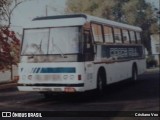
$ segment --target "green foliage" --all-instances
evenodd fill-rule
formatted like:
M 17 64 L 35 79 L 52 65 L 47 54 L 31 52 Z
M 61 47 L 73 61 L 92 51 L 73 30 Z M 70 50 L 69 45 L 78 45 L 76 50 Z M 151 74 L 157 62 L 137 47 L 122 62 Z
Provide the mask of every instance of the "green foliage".
M 151 56 L 148 56 L 146 60 L 147 68 L 154 67 L 156 67 L 158 64 L 157 60 L 153 57 L 155 56 L 149 55 Z
M 157 33 L 158 31 L 157 17 L 156 16 L 154 13 L 154 9 L 152 8 L 151 4 L 145 2 L 147 1 L 143 0 L 68 0 L 66 4 L 67 4 L 67 7 L 66 12 L 69 13 L 84 13 L 100 17 L 112 20 L 129 24 L 141 27 L 143 31 L 142 33 L 143 43 L 145 45 L 149 52 L 150 52 L 150 45 L 149 40 L 150 42 L 150 36 L 148 36 L 152 33 Z
M 130 24 L 140 26 L 140 27 L 145 23 L 150 24 L 148 25 L 152 26 L 151 33 L 156 32 L 158 25 L 156 26 L 157 19 L 154 15 L 154 12 L 151 5 L 150 4 L 145 2 L 145 0 L 84 0 L 68 0 L 67 5 L 67 13 L 84 13 L 100 17 L 106 18 L 112 20 Z

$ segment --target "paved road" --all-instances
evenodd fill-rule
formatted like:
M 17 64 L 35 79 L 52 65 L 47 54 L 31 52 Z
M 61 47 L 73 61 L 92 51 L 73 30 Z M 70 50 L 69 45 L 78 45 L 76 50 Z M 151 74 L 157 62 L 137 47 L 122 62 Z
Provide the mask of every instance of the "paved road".
M 116 116 L 119 116 L 121 113 L 121 111 L 159 111 L 160 102 L 159 95 L 160 95 L 159 90 L 159 84 L 160 86 L 159 77 L 159 71 L 154 71 L 150 70 L 152 71 L 147 72 L 139 77 L 138 81 L 135 83 L 130 82 L 126 81 L 116 84 L 108 86 L 106 90 L 106 94 L 103 96 L 97 96 L 89 93 L 82 95 L 69 95 L 65 96 L 59 95 L 49 99 L 45 99 L 44 96 L 38 93 L 34 92 L 21 92 L 17 91 L 16 87 L 11 88 L 6 90 L 0 90 L 0 111 L 101 111 L 99 112 L 106 111 L 116 111 Z M 121 120 L 126 119 L 128 118 L 120 117 Z M 91 118 L 95 120 L 99 118 Z M 154 118 L 155 120 L 157 119 L 158 120 L 158 118 Z M 137 120 L 141 120 L 140 118 Z M 116 118 L 111 118 L 114 119 Z

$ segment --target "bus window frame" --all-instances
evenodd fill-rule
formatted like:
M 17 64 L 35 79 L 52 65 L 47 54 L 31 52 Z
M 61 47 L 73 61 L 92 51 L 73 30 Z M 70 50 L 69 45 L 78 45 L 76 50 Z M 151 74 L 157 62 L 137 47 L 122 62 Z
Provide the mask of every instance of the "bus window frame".
M 136 31 L 134 31 L 135 40 L 135 44 L 139 43 L 137 42 L 137 38 Z
M 116 43 L 115 40 L 114 31 L 114 27 L 112 27 L 112 31 L 113 43 L 115 44 Z
M 126 30 L 128 31 L 129 39 L 129 44 L 131 44 L 131 39 L 130 30 Z
M 120 30 L 121 34 L 122 44 L 124 44 L 124 40 L 123 36 L 122 27 Z

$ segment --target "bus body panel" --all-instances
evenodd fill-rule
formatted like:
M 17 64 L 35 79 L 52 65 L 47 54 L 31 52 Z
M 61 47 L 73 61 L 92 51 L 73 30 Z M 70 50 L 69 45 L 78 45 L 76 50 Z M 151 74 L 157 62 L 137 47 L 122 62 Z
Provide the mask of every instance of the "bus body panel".
M 21 90 L 27 91 L 27 87 L 29 92 L 29 90 L 35 91 L 37 87 L 37 90 L 42 87 L 47 88 L 47 87 L 55 88 L 55 86 L 57 86 L 63 90 L 64 90 L 64 87 L 71 86 L 75 87 L 78 86 L 77 88 L 77 90 L 82 90 L 78 88 L 78 87 L 83 88 L 85 91 L 85 86 L 84 81 L 86 78 L 84 71 L 84 63 L 80 63 L 72 62 L 74 63 L 66 62 L 61 62 L 59 63 L 20 63 L 19 66 L 19 70 L 20 80 L 17 82 L 21 85 L 18 87 L 20 91 Z M 34 89 L 29 89 L 29 87 L 31 87 L 34 86 Z M 42 90 L 41 88 L 40 90 Z M 79 77 L 81 78 L 78 78 Z M 53 87 L 52 86 L 53 84 Z
M 105 68 L 106 74 L 106 81 L 107 85 L 115 83 L 120 81 L 125 80 L 129 78 L 131 78 L 132 74 L 132 68 L 134 63 L 136 63 L 138 68 L 137 67 L 138 71 L 138 75 L 143 74 L 145 72 L 146 68 L 146 61 L 143 59 L 139 60 L 133 60 L 122 62 L 105 63 L 99 64 L 95 64 L 94 69 L 95 67 L 94 71 L 95 75 L 94 73 L 94 78 L 96 78 L 97 78 L 98 71 L 101 67 Z M 96 79 L 94 81 L 94 83 L 96 83 Z M 96 87 L 96 84 L 95 85 Z
M 74 89 L 74 92 L 83 92 L 88 90 L 92 90 L 97 88 L 97 78 L 100 68 L 102 68 L 105 70 L 106 78 L 106 83 L 109 84 L 115 83 L 132 77 L 132 69 L 134 64 L 136 64 L 138 74 L 142 74 L 146 68 L 146 62 L 144 57 L 143 46 L 137 42 L 138 44 L 130 42 L 124 44 L 124 39 L 128 37 L 126 35 L 120 43 L 115 43 L 115 39 L 113 43 L 107 43 L 105 40 L 105 36 L 107 39 L 107 34 L 104 35 L 104 30 L 103 31 L 103 37 L 97 38 L 100 36 L 98 31 L 92 29 L 92 23 L 100 25 L 101 29 L 99 30 L 105 29 L 102 26 L 108 26 L 112 27 L 112 35 L 117 39 L 118 35 L 114 36 L 113 27 L 121 29 L 121 38 L 122 36 L 122 30 L 128 30 L 127 35 L 130 31 L 134 32 L 135 37 L 137 32 L 141 32 L 141 28 L 134 26 L 103 19 L 87 15 L 66 15 L 64 16 L 42 17 L 34 19 L 31 24 L 24 29 L 25 30 L 36 29 L 40 30 L 45 28 L 49 30 L 39 31 L 39 37 L 35 43 L 39 42 L 37 50 L 41 50 L 46 49 L 46 54 L 36 54 L 32 56 L 32 54 L 21 55 L 29 58 L 37 58 L 34 56 L 40 57 L 40 61 L 37 62 L 33 61 L 30 62 L 26 61 L 22 61 L 19 65 L 19 75 L 20 77 L 18 89 L 21 91 L 56 92 L 65 92 Z M 29 33 L 28 38 L 24 40 L 24 39 L 27 36 L 23 35 L 23 40 L 22 44 L 25 40 L 31 39 L 28 41 L 32 41 L 32 37 Z M 43 61 L 40 56 L 45 59 L 52 58 L 51 61 Z M 79 54 L 86 58 L 79 58 Z M 84 39 L 84 31 L 87 31 Z M 37 37 L 38 35 L 33 34 L 33 37 Z M 45 35 L 41 37 L 41 32 Z M 95 39 L 100 39 L 100 41 L 95 41 Z M 59 45 L 58 42 L 64 40 Z M 70 29 L 76 27 L 78 29 Z M 73 34 L 75 30 L 77 33 Z M 85 24 L 88 26 L 85 28 Z M 63 28 L 67 30 L 63 31 Z M 46 47 L 42 46 L 46 44 Z M 92 47 L 94 49 L 88 49 Z M 86 57 L 86 54 L 90 57 Z M 91 58 L 89 55 L 93 55 Z M 78 37 L 75 39 L 76 35 Z M 68 30 L 67 27 L 70 27 Z M 90 41 L 87 40 L 90 39 Z
M 86 20 L 86 19 L 82 17 L 83 18 L 71 18 L 59 19 L 51 20 L 53 19 L 47 20 L 48 19 L 44 20 L 38 20 L 32 21 L 29 25 L 28 23 L 26 27 L 25 28 L 25 29 L 34 28 L 40 28 L 45 27 L 43 28 L 52 27 L 60 27 L 75 26 L 81 26 L 85 24 Z

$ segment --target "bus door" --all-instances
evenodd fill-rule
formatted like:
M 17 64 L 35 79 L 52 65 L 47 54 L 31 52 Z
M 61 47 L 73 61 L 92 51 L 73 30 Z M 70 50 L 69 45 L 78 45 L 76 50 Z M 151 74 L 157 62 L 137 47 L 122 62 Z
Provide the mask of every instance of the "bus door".
M 85 30 L 84 33 L 84 50 L 83 54 L 84 52 L 85 61 L 93 61 L 94 59 L 94 49 L 92 40 L 90 31 L 89 30 Z
M 92 39 L 91 34 L 92 33 L 88 30 L 84 30 L 84 35 L 83 33 L 84 39 L 84 52 L 83 50 L 85 65 L 86 81 L 85 86 L 86 84 L 87 89 L 88 88 L 92 87 L 93 83 L 92 84 L 93 80 L 94 68 L 93 64 L 94 56 L 94 48 Z

